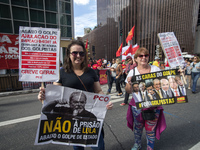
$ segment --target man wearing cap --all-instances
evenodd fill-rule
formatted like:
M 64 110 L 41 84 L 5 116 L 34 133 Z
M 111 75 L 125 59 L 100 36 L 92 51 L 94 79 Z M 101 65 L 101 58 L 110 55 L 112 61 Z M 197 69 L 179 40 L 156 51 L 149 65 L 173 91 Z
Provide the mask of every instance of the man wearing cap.
M 126 59 L 126 60 L 128 63 L 126 66 L 125 70 L 125 74 L 128 75 L 129 71 L 135 68 L 137 65 L 134 60 L 131 56 L 127 56 Z M 127 104 L 128 103 L 129 95 L 126 91 L 125 93 L 125 97 L 124 102 L 119 105 L 122 106 L 123 106 Z
M 152 65 L 154 65 L 158 67 L 159 67 L 159 60 L 160 58 L 156 56 L 155 59 L 155 60 Z

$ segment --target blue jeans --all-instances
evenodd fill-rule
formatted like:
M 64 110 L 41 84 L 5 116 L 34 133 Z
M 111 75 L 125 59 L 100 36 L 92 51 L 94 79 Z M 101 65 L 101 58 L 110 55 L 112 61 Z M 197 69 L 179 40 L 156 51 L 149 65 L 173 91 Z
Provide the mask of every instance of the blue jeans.
M 191 73 L 193 82 L 192 88 L 192 92 L 195 92 L 196 90 L 196 85 L 198 80 L 200 76 L 200 72 L 192 72 L 192 75 Z
M 117 81 L 116 80 L 114 76 L 113 78 L 112 75 L 108 81 L 108 92 L 111 93 L 112 86 L 113 82 Z
M 101 132 L 98 144 L 98 147 L 91 147 L 92 150 L 105 150 L 104 140 L 103 135 L 103 133 Z M 74 150 L 84 150 L 84 147 L 78 146 L 73 146 Z

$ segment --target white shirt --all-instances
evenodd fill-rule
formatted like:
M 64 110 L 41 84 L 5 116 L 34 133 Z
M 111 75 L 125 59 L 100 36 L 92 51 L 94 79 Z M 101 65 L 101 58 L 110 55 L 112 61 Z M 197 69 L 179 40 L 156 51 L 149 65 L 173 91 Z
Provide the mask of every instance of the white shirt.
M 133 91 L 132 95 L 136 103 L 139 102 L 143 101 L 142 100 L 142 98 L 139 92 L 138 93 L 134 92 Z
M 151 71 L 149 72 L 155 72 L 160 71 L 160 68 L 156 66 L 152 65 L 151 66 Z M 126 78 L 125 82 L 128 83 L 127 80 L 128 77 L 132 77 L 133 76 L 133 70 L 134 69 L 130 70 Z M 135 74 L 134 75 L 140 75 L 139 71 L 138 70 L 136 66 L 135 69 Z
M 176 94 L 175 90 L 171 88 L 171 89 L 173 93 L 175 97 L 176 95 Z M 178 88 L 176 89 L 178 96 L 180 96 L 180 92 L 179 92 Z
M 152 65 L 151 66 L 150 64 L 151 68 L 150 72 L 155 72 L 160 71 L 160 68 L 156 66 Z M 128 77 L 132 77 L 133 75 L 133 70 L 134 69 L 130 70 L 126 78 L 125 82 L 128 83 L 127 79 Z M 133 68 L 135 69 L 135 72 L 134 77 L 136 75 L 140 75 L 139 71 L 138 71 L 137 67 Z M 134 96 L 134 94 L 132 94 L 134 99 L 135 99 L 135 103 L 136 101 L 136 100 Z M 140 95 L 140 97 L 141 97 L 141 96 Z M 142 98 L 141 99 L 142 101 Z
M 181 91 L 182 95 L 186 96 L 184 95 L 186 95 L 186 91 L 185 86 L 179 86 L 179 88 Z M 183 87 L 183 91 L 182 93 L 182 89 Z M 184 92 L 184 93 L 183 94 L 183 92 Z
M 116 77 L 116 72 L 115 71 L 111 71 L 111 75 L 112 77 Z M 117 67 L 117 63 L 114 64 L 110 67 L 116 69 Z

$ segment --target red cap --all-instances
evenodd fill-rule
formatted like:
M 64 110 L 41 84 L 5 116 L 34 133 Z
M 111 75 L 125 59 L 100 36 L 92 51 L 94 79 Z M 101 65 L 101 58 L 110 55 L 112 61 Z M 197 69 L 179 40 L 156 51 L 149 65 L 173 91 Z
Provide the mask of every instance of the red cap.
M 126 62 L 129 58 L 130 59 L 132 60 L 132 57 L 131 56 L 127 56 L 126 58 Z

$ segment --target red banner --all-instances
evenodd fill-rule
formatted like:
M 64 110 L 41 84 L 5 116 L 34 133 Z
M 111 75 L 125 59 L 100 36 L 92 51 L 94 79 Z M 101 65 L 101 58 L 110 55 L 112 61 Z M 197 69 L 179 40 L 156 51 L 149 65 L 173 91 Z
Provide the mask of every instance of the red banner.
M 106 73 L 107 69 L 103 69 L 99 71 L 100 77 L 99 81 L 100 79 L 100 84 L 103 85 L 103 84 L 107 84 L 107 77 Z
M 19 65 L 19 44 L 18 35 L 1 34 L 0 35 L 0 69 L 18 69 Z

